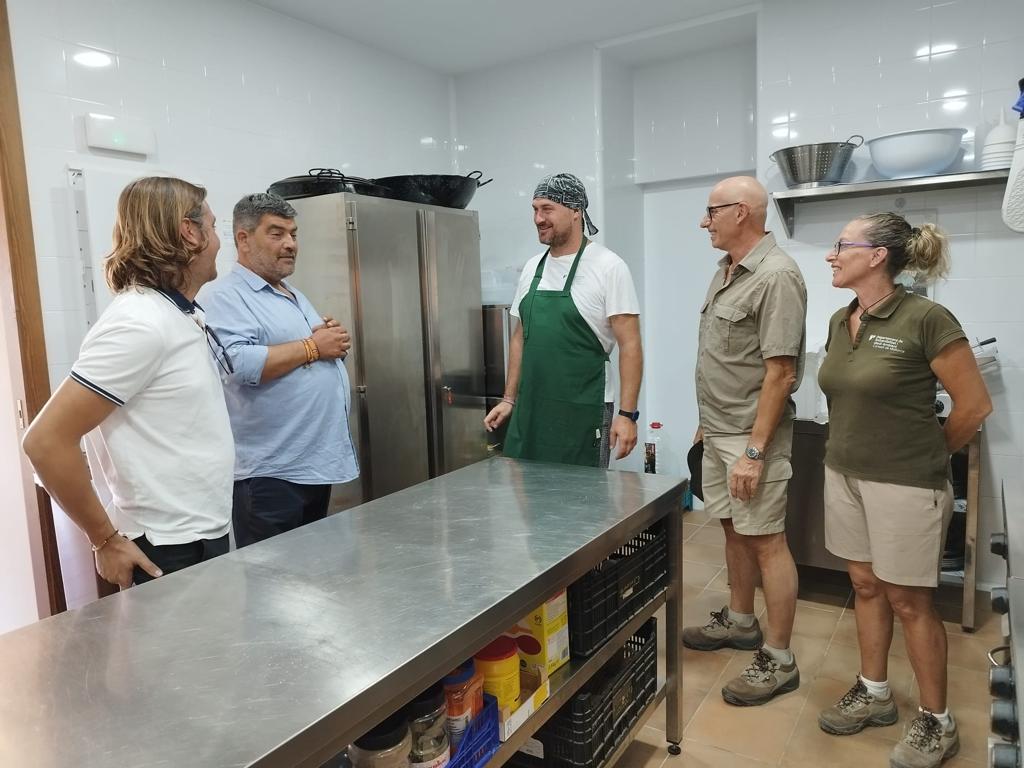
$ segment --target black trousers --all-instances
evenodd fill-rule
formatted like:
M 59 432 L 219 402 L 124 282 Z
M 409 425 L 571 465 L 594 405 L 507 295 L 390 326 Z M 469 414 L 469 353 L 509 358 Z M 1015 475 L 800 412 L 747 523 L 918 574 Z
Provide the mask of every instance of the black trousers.
M 152 545 L 144 535 L 133 540 L 146 556 L 162 570 L 165 575 L 229 552 L 229 536 L 225 535 L 215 539 L 202 539 L 185 544 L 169 545 Z M 154 578 L 136 565 L 133 574 L 133 582 L 137 585 L 150 581 Z
M 327 512 L 331 491 L 331 484 L 315 485 L 298 484 L 276 478 L 259 477 L 235 481 L 233 495 L 233 528 L 236 546 L 240 548 L 324 518 Z

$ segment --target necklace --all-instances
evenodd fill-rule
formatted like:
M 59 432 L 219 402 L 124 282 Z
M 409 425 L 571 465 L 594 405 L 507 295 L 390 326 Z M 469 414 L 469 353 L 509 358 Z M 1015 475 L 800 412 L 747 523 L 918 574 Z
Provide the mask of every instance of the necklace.
M 858 301 L 858 306 L 861 312 L 861 316 L 868 313 L 869 310 L 887 298 L 895 293 L 895 287 L 894 289 L 866 307 Z

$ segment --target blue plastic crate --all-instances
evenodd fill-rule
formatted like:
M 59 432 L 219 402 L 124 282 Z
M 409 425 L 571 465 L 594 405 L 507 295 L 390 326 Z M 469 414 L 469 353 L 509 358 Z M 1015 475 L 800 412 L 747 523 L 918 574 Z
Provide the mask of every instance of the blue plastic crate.
M 456 753 L 451 758 L 447 768 L 483 768 L 500 746 L 498 705 L 495 697 L 484 693 L 484 706 L 481 712 L 469 725 Z

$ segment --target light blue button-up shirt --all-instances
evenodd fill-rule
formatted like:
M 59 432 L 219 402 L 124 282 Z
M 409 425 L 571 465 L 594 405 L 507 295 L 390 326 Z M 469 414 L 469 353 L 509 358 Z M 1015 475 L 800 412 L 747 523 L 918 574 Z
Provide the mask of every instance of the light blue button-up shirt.
M 298 368 L 278 378 L 260 384 L 269 346 L 311 337 L 312 328 L 324 322 L 304 294 L 285 282 L 295 299 L 280 292 L 250 270 L 236 263 L 230 273 L 203 288 L 198 300 L 205 311 L 207 324 L 215 331 L 233 365 L 234 373 L 224 381 L 225 395 L 236 447 L 235 480 L 267 476 L 301 484 L 343 483 L 358 478 L 359 470 L 349 428 L 351 398 L 349 378 L 342 360 L 322 360 Z

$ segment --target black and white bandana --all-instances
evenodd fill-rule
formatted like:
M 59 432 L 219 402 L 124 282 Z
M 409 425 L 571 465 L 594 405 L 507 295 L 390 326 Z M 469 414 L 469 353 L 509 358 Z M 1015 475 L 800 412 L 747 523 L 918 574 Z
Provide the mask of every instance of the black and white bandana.
M 589 204 L 585 188 L 581 180 L 573 174 L 567 173 L 560 173 L 550 175 L 541 180 L 535 190 L 533 198 L 544 198 L 560 204 L 568 208 L 582 211 L 587 234 L 591 236 L 595 235 L 599 230 L 592 222 L 586 210 Z

